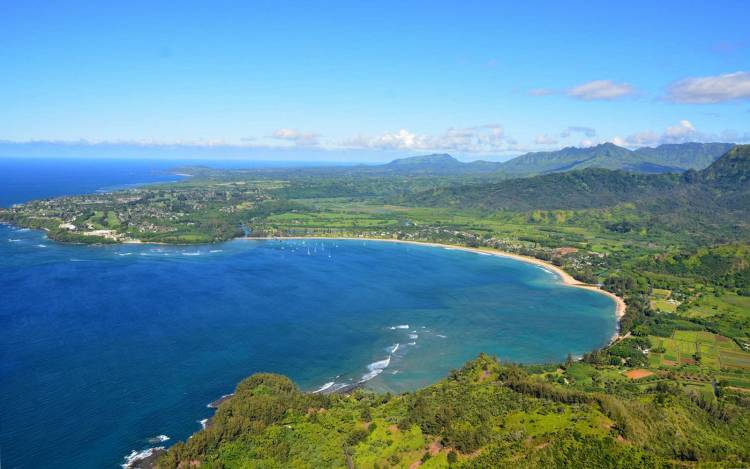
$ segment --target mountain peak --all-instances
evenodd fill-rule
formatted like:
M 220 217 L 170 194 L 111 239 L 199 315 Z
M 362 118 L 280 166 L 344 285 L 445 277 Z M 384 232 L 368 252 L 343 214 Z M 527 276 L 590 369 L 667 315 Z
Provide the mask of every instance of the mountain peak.
M 736 145 L 719 158 L 707 168 L 701 172 L 705 180 L 723 183 L 738 184 L 742 184 L 750 181 L 750 145 Z
M 595 145 L 591 148 L 602 149 L 617 149 L 626 150 L 625 148 L 617 145 L 611 142 L 606 142 Z
M 449 154 L 429 154 L 426 155 L 402 158 L 391 161 L 388 165 L 391 166 L 434 167 L 438 166 L 442 167 L 449 166 L 455 166 L 461 164 L 461 163 Z

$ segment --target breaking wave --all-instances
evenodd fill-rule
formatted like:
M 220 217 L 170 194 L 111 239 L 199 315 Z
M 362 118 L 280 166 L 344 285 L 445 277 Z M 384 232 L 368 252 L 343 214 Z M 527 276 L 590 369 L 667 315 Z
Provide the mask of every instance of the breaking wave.
M 325 383 L 325 384 L 313 392 L 313 394 L 323 392 L 333 387 L 336 383 L 333 381 L 331 382 Z
M 125 462 L 120 466 L 126 469 L 135 469 L 135 464 L 140 462 L 147 458 L 153 456 L 155 452 L 159 451 L 163 451 L 165 449 L 163 446 L 159 446 L 140 451 L 133 450 L 128 456 L 125 456 Z
M 166 441 L 170 440 L 170 437 L 162 434 L 163 435 L 158 435 L 154 437 L 148 439 L 149 444 L 154 444 L 166 442 Z

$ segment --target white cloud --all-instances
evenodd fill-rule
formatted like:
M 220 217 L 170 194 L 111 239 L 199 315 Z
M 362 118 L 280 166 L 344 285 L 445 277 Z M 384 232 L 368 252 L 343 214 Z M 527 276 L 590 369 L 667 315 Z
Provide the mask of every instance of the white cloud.
M 560 138 L 566 138 L 575 133 L 580 133 L 587 137 L 591 138 L 596 136 L 597 134 L 596 130 L 593 128 L 581 126 L 570 126 L 560 134 Z
M 618 136 L 615 136 L 611 141 L 613 144 L 618 146 L 625 147 L 627 146 L 627 144 L 626 140 Z
M 677 125 L 668 127 L 663 135 L 663 140 L 668 143 L 679 143 L 689 141 L 697 136 L 698 132 L 689 120 L 681 120 Z
M 644 131 L 633 134 L 629 136 L 625 139 L 625 146 L 631 147 L 636 146 L 634 147 L 648 146 L 660 143 L 660 136 L 656 132 L 650 131 Z
M 405 129 L 402 129 L 394 133 L 385 133 L 379 136 L 371 138 L 366 136 L 359 136 L 344 142 L 344 146 L 348 146 L 388 150 L 408 150 L 427 149 L 429 146 L 428 141 L 429 137 L 415 134 Z
M 594 146 L 598 144 L 596 141 L 589 139 L 583 139 L 579 144 L 579 146 L 585 148 Z
M 308 146 L 317 145 L 319 142 L 319 135 L 314 133 L 302 132 L 298 130 L 289 128 L 284 128 L 274 131 L 271 135 L 271 137 L 279 140 L 288 141 L 301 146 Z
M 538 134 L 535 139 L 533 143 L 540 145 L 553 145 L 558 143 L 558 141 L 554 138 L 546 134 Z
M 361 135 L 357 137 L 345 140 L 340 145 L 344 147 L 389 150 L 425 151 L 454 151 L 472 153 L 509 151 L 515 150 L 516 141 L 505 135 L 504 128 L 498 124 L 488 124 L 479 126 L 463 128 L 450 128 L 438 135 L 420 135 L 401 128 L 398 132 L 386 133 L 376 136 Z
M 661 134 L 650 130 L 645 131 L 632 134 L 624 139 L 620 139 L 621 143 L 612 142 L 622 146 L 631 147 L 653 146 L 668 143 L 683 143 L 693 141 L 700 141 L 710 139 L 709 136 L 698 131 L 690 121 L 686 120 L 681 120 L 675 125 L 667 127 Z
M 704 104 L 718 103 L 739 100 L 750 100 L 750 72 L 740 72 L 711 76 L 687 78 L 674 83 L 668 87 L 666 99 L 679 103 Z
M 625 83 L 616 83 L 610 80 L 594 80 L 575 87 L 568 90 L 567 94 L 572 97 L 588 101 L 595 100 L 612 100 L 631 95 L 635 93 L 635 89 L 632 85 Z

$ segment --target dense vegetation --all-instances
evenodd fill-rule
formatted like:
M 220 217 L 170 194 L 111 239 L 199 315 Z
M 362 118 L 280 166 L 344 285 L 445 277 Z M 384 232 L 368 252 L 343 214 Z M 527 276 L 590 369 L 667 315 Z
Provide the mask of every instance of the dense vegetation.
M 195 176 L 183 182 L 108 193 L 37 201 L 0 211 L 0 220 L 46 230 L 52 239 L 87 243 L 141 241 L 187 243 L 220 241 L 239 236 L 313 236 L 390 238 L 492 248 L 536 257 L 557 264 L 583 282 L 598 284 L 626 300 L 628 310 L 620 323 L 621 338 L 608 347 L 585 354 L 581 362 L 525 368 L 499 364 L 485 356 L 433 387 L 400 396 L 376 395 L 361 390 L 348 395 L 314 395 L 302 393 L 284 377 L 258 375 L 239 385 L 236 396 L 220 408 L 208 429 L 172 449 L 159 463 L 165 467 L 189 467 L 192 461 L 210 467 L 264 466 L 269 467 L 408 467 L 417 462 L 430 466 L 671 467 L 707 462 L 730 466 L 748 465 L 748 403 L 750 399 L 750 146 L 737 146 L 704 169 L 672 174 L 640 174 L 619 170 L 592 168 L 511 179 L 488 163 L 462 164 L 443 154 L 403 160 L 376 167 L 241 170 L 183 169 Z M 669 158 L 692 160 L 669 146 Z M 719 147 L 689 147 L 699 153 Z M 623 153 L 610 146 L 596 151 Z
M 202 467 L 416 467 L 551 467 L 632 468 L 675 467 L 696 462 L 715 462 L 717 467 L 742 466 L 750 460 L 750 397 L 726 392 L 714 400 L 660 377 L 636 385 L 610 367 L 596 368 L 582 364 L 526 368 L 501 364 L 488 356 L 481 356 L 442 381 L 421 391 L 396 396 L 378 395 L 361 390 L 345 395 L 302 394 L 287 378 L 267 374 L 255 375 L 240 383 L 234 396 L 220 407 L 207 429 L 176 445 L 158 461 L 161 468 L 187 467 L 198 464 Z
M 580 148 L 570 147 L 557 151 L 530 153 L 506 162 L 501 169 L 505 172 L 516 175 L 528 175 L 577 170 L 588 168 L 598 168 L 646 173 L 657 173 L 680 172 L 690 169 L 699 170 L 708 166 L 731 148 L 732 144 L 714 143 L 665 144 L 654 148 L 646 147 L 631 151 L 613 144 L 608 143 L 588 148 Z

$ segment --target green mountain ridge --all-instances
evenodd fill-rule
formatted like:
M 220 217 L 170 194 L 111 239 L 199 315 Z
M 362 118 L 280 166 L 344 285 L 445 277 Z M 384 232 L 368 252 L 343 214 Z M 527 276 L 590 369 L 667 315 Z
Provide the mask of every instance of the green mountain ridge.
M 491 210 L 508 209 L 519 210 L 542 209 L 575 209 L 603 207 L 625 202 L 643 202 L 653 200 L 669 199 L 679 201 L 692 196 L 692 204 L 709 199 L 720 202 L 730 196 L 741 196 L 747 192 L 750 175 L 750 145 L 737 145 L 704 170 L 687 172 L 683 174 L 637 174 L 620 170 L 592 168 L 496 182 L 439 188 L 415 194 L 410 201 L 418 205 L 453 206 Z
M 371 167 L 371 172 L 377 170 L 452 174 L 497 173 L 512 177 L 522 177 L 590 168 L 598 168 L 650 174 L 683 172 L 692 169 L 697 170 L 704 169 L 729 150 L 734 145 L 727 143 L 701 143 L 691 142 L 679 144 L 666 144 L 655 147 L 647 147 L 631 150 L 609 143 L 584 148 L 570 147 L 555 151 L 527 153 L 504 162 L 492 162 L 479 160 L 466 163 L 460 161 L 447 154 L 434 154 L 396 159 L 388 164 Z
M 609 143 L 586 148 L 569 147 L 558 151 L 530 153 L 518 157 L 504 163 L 501 170 L 509 174 L 518 175 L 542 174 L 588 168 L 619 169 L 633 172 L 652 173 L 680 172 L 691 169 L 702 169 L 706 167 L 731 148 L 733 144 L 717 143 L 692 143 L 666 144 L 655 147 L 647 147 L 631 150 Z

